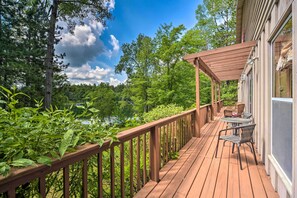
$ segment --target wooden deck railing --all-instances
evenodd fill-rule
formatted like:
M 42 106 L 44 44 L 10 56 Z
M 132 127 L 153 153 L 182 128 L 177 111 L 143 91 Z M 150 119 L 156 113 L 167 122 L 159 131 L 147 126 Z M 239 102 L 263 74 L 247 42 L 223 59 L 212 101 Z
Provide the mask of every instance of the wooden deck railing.
M 174 116 L 162 119 L 127 130 L 118 134 L 118 141 L 112 143 L 108 141 L 104 143 L 101 147 L 95 144 L 88 144 L 78 147 L 77 151 L 67 154 L 60 160 L 55 160 L 51 166 L 40 165 L 26 168 L 13 170 L 11 174 L 5 178 L 0 176 L 0 197 L 16 197 L 20 195 L 32 196 L 51 197 L 68 197 L 71 195 L 83 197 L 131 197 L 137 192 L 150 180 L 159 181 L 159 170 L 171 159 L 178 157 L 178 151 L 193 137 L 194 133 L 195 109 Z M 200 108 L 200 127 L 210 121 L 211 115 L 210 105 L 205 105 Z M 223 102 L 218 102 L 220 107 Z

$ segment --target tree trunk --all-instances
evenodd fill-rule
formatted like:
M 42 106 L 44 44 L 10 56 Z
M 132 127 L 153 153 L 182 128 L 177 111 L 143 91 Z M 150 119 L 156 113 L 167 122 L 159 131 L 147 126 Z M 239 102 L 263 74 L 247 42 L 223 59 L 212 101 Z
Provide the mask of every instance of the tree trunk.
M 55 29 L 57 17 L 58 3 L 58 1 L 57 0 L 53 0 L 53 2 L 51 14 L 49 27 L 48 34 L 47 51 L 45 59 L 46 76 L 45 85 L 45 89 L 44 108 L 46 109 L 50 107 L 52 100 L 53 72 L 53 61 L 54 51 L 55 33 Z

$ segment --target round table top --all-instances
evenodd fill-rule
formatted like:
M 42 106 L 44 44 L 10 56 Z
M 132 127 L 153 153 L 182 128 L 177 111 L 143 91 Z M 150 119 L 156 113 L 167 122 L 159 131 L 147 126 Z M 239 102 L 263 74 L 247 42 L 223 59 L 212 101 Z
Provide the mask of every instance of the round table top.
M 228 117 L 223 117 L 225 118 L 221 118 L 221 121 L 232 123 L 247 123 L 251 122 L 251 119 L 242 118 Z

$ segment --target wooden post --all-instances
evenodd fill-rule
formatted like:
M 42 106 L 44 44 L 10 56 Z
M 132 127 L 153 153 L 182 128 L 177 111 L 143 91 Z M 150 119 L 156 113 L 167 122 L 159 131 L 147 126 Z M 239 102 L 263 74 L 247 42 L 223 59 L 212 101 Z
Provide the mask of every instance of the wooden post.
M 220 112 L 222 107 L 221 99 L 221 95 L 220 97 L 221 93 L 220 89 L 221 85 L 219 82 L 218 87 L 218 98 L 219 104 L 219 108 L 218 112 Z
M 214 115 L 217 115 L 217 108 L 218 110 L 217 105 L 217 100 L 218 102 L 217 98 L 218 100 L 217 93 L 217 84 L 215 80 L 214 83 Z
M 160 127 L 156 126 L 152 128 L 151 127 L 150 134 L 150 170 L 151 168 L 150 175 L 151 179 L 156 182 L 159 182 L 159 178 L 160 162 L 160 141 L 159 132 L 159 128 Z
M 211 79 L 211 120 L 214 120 L 214 82 L 212 78 Z
M 195 59 L 194 62 L 196 73 L 196 104 L 195 121 L 195 130 L 194 137 L 200 137 L 200 82 L 199 69 L 200 71 L 199 59 Z

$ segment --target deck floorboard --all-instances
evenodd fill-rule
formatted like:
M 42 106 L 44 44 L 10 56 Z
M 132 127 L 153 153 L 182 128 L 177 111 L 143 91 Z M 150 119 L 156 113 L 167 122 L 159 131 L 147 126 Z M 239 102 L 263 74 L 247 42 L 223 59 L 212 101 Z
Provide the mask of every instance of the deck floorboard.
M 150 181 L 137 193 L 135 197 L 175 197 L 179 198 L 186 197 L 259 197 L 279 197 L 271 185 L 269 176 L 266 175 L 264 166 L 258 155 L 257 157 L 259 164 L 256 165 L 252 154 L 248 146 L 243 145 L 240 150 L 242 161 L 243 170 L 240 170 L 237 149 L 232 154 L 232 145 L 226 141 L 224 147 L 222 141 L 220 144 L 217 158 L 214 157 L 217 140 L 218 131 L 225 128 L 226 124 L 220 121 L 222 114 L 218 114 L 213 121 L 203 126 L 201 130 L 201 138 L 193 138 L 183 147 L 179 153 L 179 158 L 168 162 L 160 171 L 160 180 L 158 183 Z

